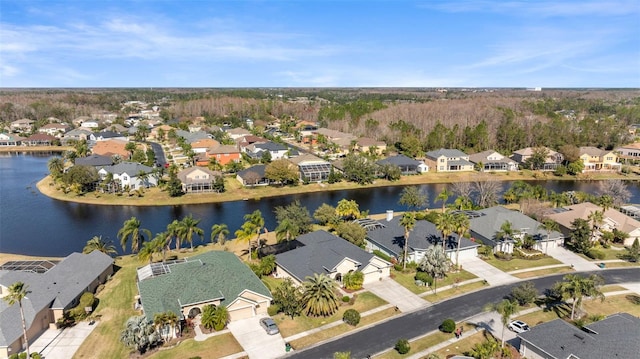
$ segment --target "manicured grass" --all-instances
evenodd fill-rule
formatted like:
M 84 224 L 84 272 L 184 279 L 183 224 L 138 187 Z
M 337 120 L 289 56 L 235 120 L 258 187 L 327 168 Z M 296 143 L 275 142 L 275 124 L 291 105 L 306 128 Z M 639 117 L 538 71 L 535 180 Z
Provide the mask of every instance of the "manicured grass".
M 627 267 L 631 267 L 640 266 L 640 262 L 609 262 L 605 263 L 605 268 L 614 268 Z
M 410 342 L 411 349 L 408 354 L 400 355 L 397 351 L 393 349 L 375 357 L 377 359 L 400 359 L 416 353 L 448 340 L 452 339 L 455 340 L 455 335 L 452 333 L 444 333 L 439 331 Z M 467 323 L 462 324 L 464 331 L 475 330 L 475 326 Z M 460 323 L 457 323 L 457 327 L 461 325 Z
M 601 291 L 604 293 L 619 291 L 623 291 L 628 289 L 624 287 L 619 285 L 606 285 L 601 288 Z
M 362 317 L 360 323 L 355 327 L 349 325 L 344 323 L 336 326 L 304 337 L 290 342 L 294 349 L 301 349 L 325 340 L 356 329 L 394 316 L 398 314 L 394 308 L 389 308 L 368 316 Z
M 483 281 L 479 281 L 475 282 L 442 291 L 440 291 L 435 294 L 430 294 L 422 298 L 432 303 L 444 300 L 451 297 L 466 293 L 489 285 Z
M 542 257 L 544 258 L 528 260 L 519 258 L 514 258 L 510 260 L 501 260 L 496 258 L 492 258 L 485 261 L 495 267 L 505 272 L 511 272 L 511 271 L 538 267 L 550 265 L 562 264 L 563 263 L 554 258 L 550 257 Z
M 613 245 L 609 248 L 604 248 L 600 246 L 593 248 L 605 254 L 605 257 L 602 259 L 594 259 L 590 258 L 583 254 L 577 254 L 579 255 L 587 260 L 595 262 L 605 260 L 622 259 L 621 256 L 623 256 L 628 252 L 623 246 Z
M 277 324 L 283 337 L 287 337 L 307 330 L 319 327 L 337 320 L 342 320 L 343 313 L 348 309 L 354 309 L 361 313 L 388 303 L 380 298 L 369 292 L 363 292 L 358 295 L 354 305 L 341 305 L 336 313 L 329 317 L 311 317 L 304 315 L 297 316 L 293 319 L 281 313 L 273 317 Z
M 201 343 L 193 339 L 189 339 L 181 343 L 174 348 L 159 351 L 147 358 L 149 359 L 161 359 L 182 358 L 186 358 L 198 356 L 202 358 L 220 358 L 243 351 L 243 349 L 230 332 L 209 338 Z
M 477 344 L 484 342 L 486 338 L 484 331 L 480 331 L 470 336 L 458 341 L 456 341 L 450 345 L 443 348 L 435 352 L 437 354 L 442 358 L 446 358 L 455 355 L 464 355 L 464 353 L 468 352 Z
M 431 289 L 425 286 L 417 286 L 415 283 L 415 271 L 399 272 L 401 271 L 392 270 L 392 275 L 397 282 L 412 292 L 419 295 Z M 436 286 L 439 288 L 468 280 L 477 278 L 475 275 L 462 269 L 460 272 L 450 273 L 443 279 L 439 279 Z
M 523 279 L 543 276 L 562 273 L 572 272 L 575 271 L 571 267 L 568 266 L 564 267 L 558 267 L 539 270 L 536 270 L 519 273 L 511 274 L 518 278 Z

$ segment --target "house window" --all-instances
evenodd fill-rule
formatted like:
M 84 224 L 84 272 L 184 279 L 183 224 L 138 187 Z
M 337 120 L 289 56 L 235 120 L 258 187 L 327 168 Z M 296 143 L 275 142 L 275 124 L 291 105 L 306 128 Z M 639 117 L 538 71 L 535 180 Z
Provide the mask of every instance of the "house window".
M 444 157 L 443 159 L 442 157 L 440 160 L 441 163 L 444 163 L 445 161 Z

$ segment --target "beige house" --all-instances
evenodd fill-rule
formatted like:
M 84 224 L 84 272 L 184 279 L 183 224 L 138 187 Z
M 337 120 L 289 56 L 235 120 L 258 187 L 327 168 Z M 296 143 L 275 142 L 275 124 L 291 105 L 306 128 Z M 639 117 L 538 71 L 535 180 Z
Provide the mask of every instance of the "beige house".
M 61 261 L 17 261 L 4 263 L 0 268 L 0 299 L 8 294 L 8 287 L 17 282 L 24 282 L 29 292 L 22 302 L 24 310 L 29 341 L 38 336 L 47 329 L 56 327 L 56 321 L 63 317 L 63 313 L 77 305 L 82 294 L 86 292 L 94 292 L 99 285 L 105 282 L 113 272 L 113 259 L 102 252 L 96 251 L 89 254 L 72 253 Z M 20 311 L 18 305 L 9 306 L 4 300 L 0 300 L 0 358 L 5 358 L 14 353 L 20 352 L 24 347 Z
M 371 138 L 361 137 L 356 140 L 355 146 L 355 150 L 364 153 L 370 153 L 373 151 L 378 155 L 382 155 L 387 149 L 387 144 L 383 141 L 379 141 Z
M 622 164 L 617 162 L 618 158 L 615 151 L 599 149 L 591 146 L 579 147 L 579 157 L 582 161 L 584 165 L 584 169 L 583 172 L 594 171 L 620 171 Z
M 35 125 L 35 120 L 28 119 L 24 118 L 26 119 L 21 119 L 11 122 L 10 127 L 11 131 L 14 132 L 30 132 L 33 128 L 34 123 Z
M 469 159 L 470 156 L 461 151 L 456 149 L 438 149 L 440 150 L 431 151 L 426 153 L 426 157 L 430 168 L 435 168 L 436 172 L 449 172 L 474 171 L 474 164 Z
M 182 182 L 182 188 L 185 193 L 206 192 L 210 192 L 215 191 L 214 183 L 218 178 L 222 178 L 222 172 L 212 171 L 207 168 L 201 167 L 190 167 L 180 171 L 177 175 L 178 179 Z
M 511 158 L 517 162 L 521 165 L 525 165 L 529 159 L 533 156 L 536 150 L 545 150 L 547 155 L 543 164 L 541 168 L 538 168 L 538 170 L 547 171 L 553 171 L 562 163 L 564 159 L 563 155 L 558 152 L 554 151 L 547 147 L 540 147 L 536 148 L 532 147 L 528 147 L 516 151 L 512 154 Z
M 612 231 L 615 229 L 626 233 L 630 236 L 624 241 L 624 246 L 630 246 L 636 238 L 640 238 L 640 222 L 614 209 L 607 209 L 604 213 L 604 221 L 596 231 L 594 240 L 599 238 L 603 231 Z M 570 236 L 573 227 L 572 223 L 575 219 L 580 218 L 589 221 L 589 216 L 596 211 L 602 211 L 602 207 L 589 202 L 582 203 L 565 207 L 558 213 L 549 214 L 546 217 L 555 221 L 559 224 L 561 232 L 567 237 Z

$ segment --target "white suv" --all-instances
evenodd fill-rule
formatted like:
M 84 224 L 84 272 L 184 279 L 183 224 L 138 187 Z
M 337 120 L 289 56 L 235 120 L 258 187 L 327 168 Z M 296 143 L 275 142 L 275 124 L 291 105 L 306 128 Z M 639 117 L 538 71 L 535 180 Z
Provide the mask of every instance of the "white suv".
M 517 333 L 522 333 L 527 331 L 530 330 L 529 326 L 524 322 L 517 320 L 513 321 L 508 324 L 508 329 Z

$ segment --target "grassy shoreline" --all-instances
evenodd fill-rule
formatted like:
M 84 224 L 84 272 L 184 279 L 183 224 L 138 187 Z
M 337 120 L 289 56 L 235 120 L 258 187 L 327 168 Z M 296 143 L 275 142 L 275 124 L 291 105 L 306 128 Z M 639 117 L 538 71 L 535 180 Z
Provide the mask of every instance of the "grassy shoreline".
M 251 188 L 245 188 L 233 177 L 225 178 L 226 193 L 206 193 L 188 194 L 178 197 L 169 197 L 167 193 L 157 188 L 149 188 L 142 197 L 133 196 L 91 193 L 79 196 L 75 194 L 66 194 L 58 191 L 48 175 L 36 184 L 38 189 L 42 194 L 57 200 L 88 204 L 103 205 L 159 206 L 216 203 L 245 200 L 259 200 L 263 198 L 315 192 L 349 190 L 394 186 L 418 185 L 427 184 L 447 184 L 457 182 L 471 182 L 477 178 L 478 173 L 430 173 L 408 176 L 403 176 L 399 181 L 376 180 L 373 184 L 361 185 L 350 182 L 341 182 L 332 184 L 322 183 L 315 183 L 304 185 L 277 187 L 272 186 Z M 610 179 L 639 180 L 640 176 L 636 175 L 622 175 L 609 173 L 597 174 L 591 174 L 576 177 L 570 176 L 556 176 L 551 173 L 545 173 L 530 171 L 520 171 L 515 173 L 492 173 L 487 175 L 494 180 L 508 182 L 519 180 L 534 181 L 555 180 L 559 181 L 568 180 L 601 180 Z

